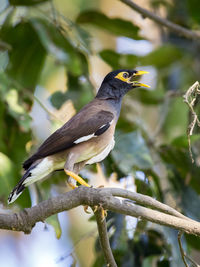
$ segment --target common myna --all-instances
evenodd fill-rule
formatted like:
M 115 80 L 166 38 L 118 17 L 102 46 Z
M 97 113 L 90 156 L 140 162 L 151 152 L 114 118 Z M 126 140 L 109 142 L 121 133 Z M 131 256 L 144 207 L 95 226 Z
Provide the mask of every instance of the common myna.
M 102 83 L 95 98 L 85 106 L 74 116 L 60 128 L 47 138 L 42 145 L 38 148 L 37 152 L 25 161 L 23 165 L 25 172 L 22 178 L 10 194 L 8 198 L 8 203 L 11 203 L 15 201 L 27 186 L 41 179 L 56 170 L 64 169 L 65 173 L 70 176 L 68 182 L 74 189 L 76 186 L 76 181 L 85 186 L 89 186 L 78 174 L 83 167 L 87 164 L 91 164 L 102 161 L 109 153 L 113 148 L 115 143 L 114 138 L 115 127 L 120 113 L 122 99 L 125 94 L 132 89 L 138 87 L 150 87 L 137 81 L 136 82 L 137 77 L 149 72 L 143 71 L 130 70 L 124 69 L 120 69 L 107 74 Z

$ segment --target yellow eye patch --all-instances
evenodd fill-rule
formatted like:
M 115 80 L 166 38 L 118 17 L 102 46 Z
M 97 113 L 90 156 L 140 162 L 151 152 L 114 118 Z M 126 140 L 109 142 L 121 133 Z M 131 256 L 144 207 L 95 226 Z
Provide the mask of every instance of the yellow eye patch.
M 125 82 L 127 82 L 129 80 L 129 76 L 128 72 L 121 72 L 119 73 L 114 77 Z

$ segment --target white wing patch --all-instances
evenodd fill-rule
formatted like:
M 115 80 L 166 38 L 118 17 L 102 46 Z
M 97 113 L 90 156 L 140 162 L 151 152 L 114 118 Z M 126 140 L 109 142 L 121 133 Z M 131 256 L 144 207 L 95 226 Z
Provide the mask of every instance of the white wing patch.
M 96 136 L 95 133 L 92 134 L 78 138 L 76 141 L 73 142 L 76 144 L 87 141 L 88 140 L 94 137 L 97 137 L 97 134 Z M 97 131 L 99 130 L 106 126 L 108 124 L 104 124 L 95 132 L 99 132 Z M 113 123 L 113 119 L 110 123 L 109 121 L 109 126 Z
M 94 137 L 95 137 L 94 133 L 86 136 L 84 136 L 80 138 L 73 142 L 76 144 L 86 141 Z
M 107 125 L 105 124 L 103 125 L 98 129 L 104 128 L 103 127 Z
M 111 141 L 107 146 L 102 152 L 88 160 L 86 163 L 87 164 L 91 164 L 102 161 L 103 159 L 107 157 L 111 150 L 114 148 L 115 142 L 114 138 L 113 137 Z

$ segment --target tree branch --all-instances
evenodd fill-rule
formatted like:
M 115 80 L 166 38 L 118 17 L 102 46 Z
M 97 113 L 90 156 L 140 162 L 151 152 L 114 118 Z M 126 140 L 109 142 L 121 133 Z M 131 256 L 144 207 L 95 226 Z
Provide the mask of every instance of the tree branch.
M 146 195 L 143 195 L 139 193 L 133 192 L 127 190 L 116 188 L 105 188 L 104 190 L 109 193 L 115 196 L 126 198 L 134 201 L 138 204 L 153 208 L 154 209 L 164 212 L 164 213 L 172 215 L 177 217 L 182 218 L 189 220 L 192 220 L 179 212 L 165 204 L 162 203 L 158 201 L 153 198 Z
M 141 16 L 147 17 L 159 24 L 166 27 L 172 31 L 175 32 L 180 35 L 183 36 L 188 39 L 195 40 L 200 40 L 200 33 L 198 32 L 193 31 L 176 24 L 166 19 L 162 18 L 154 13 L 143 8 L 139 6 L 135 3 L 130 0 L 119 0 L 122 2 L 127 5 L 132 9 L 136 11 L 141 14 L 143 15 Z
M 183 217 L 173 212 L 173 215 L 169 214 L 171 208 L 161 203 L 150 197 L 145 196 L 141 194 L 134 193 L 127 190 L 111 188 L 110 189 L 106 188 L 88 188 L 80 186 L 80 187 L 64 194 L 46 200 L 33 207 L 25 209 L 19 213 L 9 214 L 0 214 L 0 229 L 5 229 L 9 230 L 22 231 L 25 233 L 30 233 L 35 224 L 40 221 L 44 221 L 48 217 L 59 212 L 66 211 L 81 205 L 87 205 L 92 207 L 101 205 L 104 209 L 123 214 L 147 220 L 159 224 L 171 227 L 187 233 L 200 236 L 200 223 L 188 218 Z M 147 203 L 147 199 L 149 199 L 151 208 L 157 209 L 166 206 L 160 211 L 159 211 L 133 204 L 132 202 L 114 197 L 115 194 L 134 199 L 139 203 L 143 204 Z
M 108 267 L 117 267 L 117 265 L 113 256 L 109 241 L 109 239 L 107 231 L 106 220 L 104 214 L 105 211 L 104 210 L 100 205 L 96 210 L 94 208 L 94 211 L 97 223 L 98 228 L 99 238 L 102 250 L 103 251 L 105 260 Z

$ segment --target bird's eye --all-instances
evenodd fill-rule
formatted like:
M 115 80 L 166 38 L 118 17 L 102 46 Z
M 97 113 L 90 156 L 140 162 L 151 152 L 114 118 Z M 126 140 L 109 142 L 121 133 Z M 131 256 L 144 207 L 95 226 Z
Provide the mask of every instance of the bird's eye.
M 125 79 L 129 77 L 129 75 L 126 71 L 124 74 L 123 72 L 123 76 Z
M 127 72 L 123 72 L 125 71 L 119 73 L 114 77 L 122 81 L 127 83 L 129 77 L 129 73 Z

